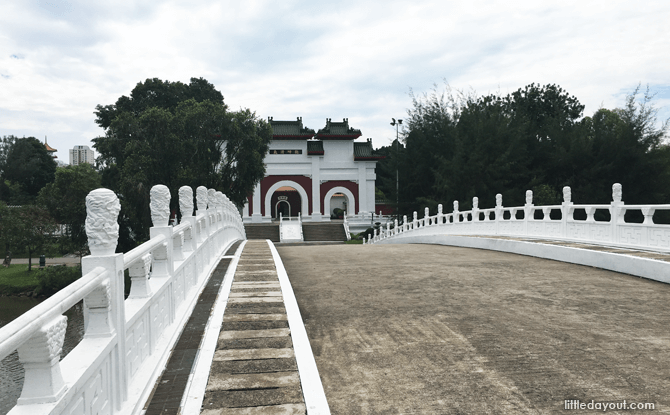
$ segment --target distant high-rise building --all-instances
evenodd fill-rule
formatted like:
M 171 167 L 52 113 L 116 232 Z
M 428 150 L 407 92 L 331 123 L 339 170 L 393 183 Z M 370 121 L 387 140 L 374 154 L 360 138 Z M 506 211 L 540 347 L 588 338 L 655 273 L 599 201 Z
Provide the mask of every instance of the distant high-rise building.
M 94 164 L 94 151 L 87 146 L 83 145 L 76 145 L 74 148 L 69 150 L 69 159 L 70 165 L 78 165 L 83 163 Z

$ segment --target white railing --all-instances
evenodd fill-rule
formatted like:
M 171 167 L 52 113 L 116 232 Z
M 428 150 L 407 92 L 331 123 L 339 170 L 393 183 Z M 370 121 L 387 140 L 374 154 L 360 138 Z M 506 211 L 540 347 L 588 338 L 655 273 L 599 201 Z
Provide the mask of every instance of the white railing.
M 462 212 L 458 210 L 458 201 L 454 201 L 454 211 L 444 215 L 440 204 L 436 215 L 430 216 L 426 207 L 423 219 L 418 219 L 416 211 L 412 220 L 408 221 L 406 215 L 400 227 L 396 220 L 392 229 L 388 223 L 386 229 L 375 230 L 374 235 L 368 238 L 367 243 L 375 243 L 386 239 L 401 237 L 408 234 L 489 235 L 511 236 L 554 239 L 670 252 L 670 225 L 654 223 L 653 217 L 655 212 L 663 210 L 670 210 L 670 204 L 648 205 L 625 205 L 622 199 L 622 189 L 620 184 L 614 184 L 611 204 L 576 205 L 571 202 L 571 190 L 567 186 L 563 189 L 564 201 L 560 205 L 536 206 L 532 204 L 532 191 L 526 191 L 526 204 L 518 207 L 503 207 L 501 194 L 496 195 L 496 207 L 486 209 L 478 209 L 478 198 L 473 198 L 473 209 Z M 638 211 L 643 219 L 642 223 L 625 222 L 625 213 Z M 610 220 L 595 220 L 596 211 L 608 212 Z M 582 220 L 574 219 L 575 210 L 580 212 L 586 218 Z M 552 212 L 561 219 L 551 219 Z M 536 214 L 542 218 L 535 219 Z
M 344 217 L 343 224 L 347 240 L 347 241 L 351 240 L 351 238 L 348 220 L 347 216 L 347 212 L 345 210 L 344 215 Z
M 140 413 L 188 316 L 217 259 L 235 240 L 246 239 L 240 215 L 234 205 L 221 193 L 201 187 L 197 189 L 197 212 L 193 217 L 193 190 L 185 186 L 178 191 L 182 221 L 178 226 L 168 226 L 170 193 L 166 186 L 158 185 L 151 189 L 151 213 L 154 226 L 150 231 L 151 240 L 124 254 L 117 254 L 119 200 L 112 191 L 100 188 L 89 193 L 86 200 L 87 214 L 86 227 L 91 255 L 82 259 L 82 277 L 12 322 L 0 329 L 0 359 L 16 350 L 26 372 L 22 393 L 10 414 L 131 414 Z M 85 331 L 83 339 L 64 359 L 60 359 L 67 321 L 63 313 L 83 299 Z M 130 295 L 124 300 L 124 272 L 127 268 L 131 278 Z
M 284 218 L 282 213 L 280 213 L 280 242 L 291 241 L 304 241 L 302 225 L 301 212 L 298 212 L 298 216 L 294 218 L 290 217 Z
M 376 214 L 369 212 L 365 212 L 354 215 L 347 215 L 346 220 L 350 232 L 358 233 L 364 231 L 369 228 L 374 227 L 376 223 L 380 223 L 381 226 L 386 226 L 387 223 L 392 223 L 395 216 Z

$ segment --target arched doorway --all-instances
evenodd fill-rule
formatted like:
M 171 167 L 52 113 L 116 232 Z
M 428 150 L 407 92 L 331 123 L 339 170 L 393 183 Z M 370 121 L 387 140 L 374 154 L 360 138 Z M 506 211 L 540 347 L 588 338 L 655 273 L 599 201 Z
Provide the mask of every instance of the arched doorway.
M 338 186 L 332 188 L 325 194 L 324 201 L 324 213 L 327 213 L 331 219 L 334 215 L 334 211 L 336 208 L 341 209 L 347 212 L 347 215 L 351 215 L 355 214 L 355 199 L 353 193 L 345 187 Z
M 331 196 L 330 201 L 330 211 L 331 219 L 342 219 L 342 212 L 347 212 L 349 203 L 346 196 L 342 193 L 336 193 Z
M 290 216 L 297 217 L 299 213 L 304 217 L 308 216 L 308 195 L 302 186 L 294 181 L 288 180 L 283 180 L 273 184 L 268 190 L 264 199 L 264 216 L 266 220 L 275 218 L 278 219 L 277 209 L 286 204 L 279 202 L 279 196 L 286 196 L 286 202 L 290 204 Z
M 271 217 L 274 219 L 279 219 L 281 213 L 283 217 L 296 217 L 301 211 L 301 198 L 299 193 L 295 188 L 288 186 L 282 186 L 273 193 L 271 197 L 271 204 L 272 208 Z

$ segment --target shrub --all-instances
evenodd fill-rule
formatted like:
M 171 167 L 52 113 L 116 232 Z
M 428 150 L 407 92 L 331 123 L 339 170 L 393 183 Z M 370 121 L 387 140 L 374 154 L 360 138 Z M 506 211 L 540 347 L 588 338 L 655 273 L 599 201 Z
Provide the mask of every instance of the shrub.
M 58 266 L 51 266 L 37 271 L 38 286 L 36 291 L 40 295 L 50 296 L 75 281 L 81 277 L 81 268 L 78 266 L 74 267 Z
M 371 238 L 374 234 L 374 228 L 370 227 L 368 228 L 367 228 L 365 232 L 361 233 L 361 235 L 368 239 L 369 236 Z

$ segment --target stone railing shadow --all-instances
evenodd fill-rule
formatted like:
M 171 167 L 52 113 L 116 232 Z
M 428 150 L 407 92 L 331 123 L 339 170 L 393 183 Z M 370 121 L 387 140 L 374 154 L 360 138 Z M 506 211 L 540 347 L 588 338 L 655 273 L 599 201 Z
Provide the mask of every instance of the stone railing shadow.
M 19 359 L 25 370 L 25 378 L 21 396 L 10 414 L 127 414 L 140 413 L 198 296 L 222 253 L 237 240 L 246 239 L 241 217 L 233 203 L 223 194 L 201 186 L 197 190 L 197 211 L 193 216 L 193 190 L 186 186 L 179 189 L 179 202 L 182 219 L 178 226 L 168 226 L 170 192 L 166 186 L 158 185 L 151 188 L 150 203 L 153 226 L 150 230 L 151 240 L 126 253 L 115 253 L 119 229 L 117 220 L 120 208 L 117 196 L 107 188 L 91 191 L 86 199 L 87 216 L 86 227 L 91 255 L 82 259 L 82 277 L 15 320 L 0 329 L 0 359 L 18 349 Z M 61 361 L 60 357 L 67 320 L 63 313 L 82 299 L 84 303 L 85 334 L 82 341 Z M 129 270 L 131 280 L 130 295 L 124 300 L 124 270 Z

